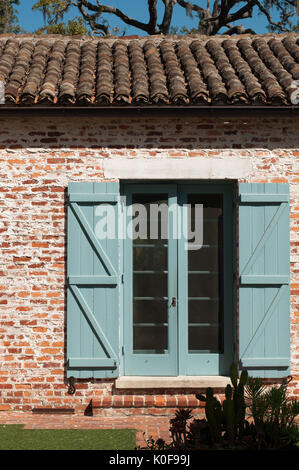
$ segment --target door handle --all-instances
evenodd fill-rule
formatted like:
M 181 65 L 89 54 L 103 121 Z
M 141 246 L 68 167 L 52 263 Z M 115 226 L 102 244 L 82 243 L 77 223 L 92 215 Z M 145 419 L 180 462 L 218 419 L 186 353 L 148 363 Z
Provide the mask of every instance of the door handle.
M 171 305 L 172 307 L 176 307 L 177 303 L 177 301 L 176 297 L 172 297 L 172 301 Z

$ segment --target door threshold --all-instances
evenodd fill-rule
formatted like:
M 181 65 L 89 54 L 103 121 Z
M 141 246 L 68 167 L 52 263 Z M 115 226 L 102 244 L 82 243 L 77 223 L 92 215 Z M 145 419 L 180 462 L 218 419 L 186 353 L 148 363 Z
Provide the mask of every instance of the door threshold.
M 116 389 L 152 389 L 154 388 L 159 389 L 164 388 L 168 389 L 172 388 L 177 389 L 195 389 L 211 387 L 218 388 L 225 388 L 227 384 L 231 384 L 230 378 L 226 376 L 179 376 L 175 377 L 141 376 L 124 376 L 116 379 L 115 384 Z

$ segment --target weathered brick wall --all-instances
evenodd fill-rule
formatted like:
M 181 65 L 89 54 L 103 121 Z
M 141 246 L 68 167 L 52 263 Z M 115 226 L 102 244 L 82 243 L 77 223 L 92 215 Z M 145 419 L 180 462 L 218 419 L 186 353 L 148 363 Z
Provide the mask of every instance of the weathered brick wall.
M 257 182 L 289 182 L 291 193 L 291 335 L 292 393 L 299 396 L 299 337 L 298 330 L 299 308 L 298 296 L 299 292 L 299 164 L 299 118 L 193 118 L 126 118 L 35 116 L 26 116 L 0 116 L 0 294 L 0 345 L 1 357 L 0 380 L 0 410 L 13 409 L 29 410 L 39 406 L 75 406 L 77 410 L 83 410 L 92 397 L 105 407 L 110 407 L 113 400 L 117 406 L 142 406 L 146 398 L 148 406 L 164 406 L 167 395 L 161 390 L 158 396 L 112 397 L 114 381 L 79 381 L 75 396 L 68 395 L 65 377 L 65 241 L 65 192 L 68 181 L 98 181 L 104 178 L 103 162 L 114 157 L 145 157 L 149 159 L 168 158 L 217 157 L 221 166 L 231 157 L 238 156 L 252 163 L 252 174 L 244 181 Z M 182 394 L 168 395 L 169 407 L 186 401 Z M 190 406 L 194 405 L 190 396 Z

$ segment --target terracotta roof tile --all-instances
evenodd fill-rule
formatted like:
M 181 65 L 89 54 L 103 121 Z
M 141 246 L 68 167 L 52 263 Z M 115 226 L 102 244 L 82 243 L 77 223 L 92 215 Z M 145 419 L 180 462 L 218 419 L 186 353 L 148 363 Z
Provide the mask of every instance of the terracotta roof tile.
M 298 36 L 297 38 L 293 35 L 289 35 L 291 36 L 288 36 L 283 39 L 283 43 L 286 48 L 288 51 L 293 57 L 297 63 L 298 65 L 299 61 L 299 40 Z
M 155 44 L 154 40 L 147 40 L 144 44 L 144 52 L 147 64 L 148 71 L 150 84 L 150 98 L 153 103 L 159 103 L 163 104 L 169 102 L 169 96 L 167 86 L 167 81 L 163 65 L 160 54 L 160 50 L 159 46 Z
M 95 43 L 91 42 L 86 42 L 82 47 L 81 67 L 79 80 L 77 93 L 79 102 L 82 104 L 88 104 L 93 102 L 94 98 L 94 93 L 95 89 L 94 82 L 95 73 L 97 56 L 97 48 Z
M 247 62 L 243 57 L 240 50 L 237 45 L 235 41 L 229 39 L 223 42 L 222 46 L 230 61 L 236 73 L 244 85 L 247 95 L 247 102 L 254 104 L 266 104 L 266 94 L 263 89 L 261 84 L 251 68 Z
M 170 97 L 171 102 L 175 104 L 185 104 L 189 101 L 187 89 L 185 83 L 185 79 L 183 71 L 179 60 L 176 54 L 174 45 L 172 41 L 168 40 L 163 40 L 160 46 L 161 55 L 166 73 L 167 78 Z
M 49 60 L 47 66 L 44 79 L 41 88 L 39 99 L 39 101 L 46 102 L 54 102 L 55 99 L 57 99 L 59 82 L 60 84 L 63 69 L 65 53 L 66 46 L 63 41 L 58 41 L 54 43 Z
M 113 95 L 113 59 L 111 46 L 107 43 L 103 42 L 98 44 L 97 62 L 96 69 L 96 102 L 99 104 L 108 104 L 112 101 Z
M 60 89 L 59 100 L 63 103 L 70 104 L 74 104 L 76 101 L 76 93 L 79 75 L 80 71 L 81 59 L 81 48 L 79 42 L 75 41 L 70 41 L 66 47 L 65 56 L 65 61 L 62 76 L 62 80 L 60 85 Z
M 13 68 L 8 80 L 5 92 L 6 100 L 16 103 L 18 97 L 27 78 L 30 66 L 31 60 L 31 56 L 34 48 L 32 42 L 26 41 L 21 44 L 17 54 Z
M 280 62 L 283 68 L 287 70 L 293 77 L 295 80 L 299 78 L 299 65 L 292 56 L 287 49 L 283 41 L 278 41 L 277 39 L 273 38 L 269 40 L 268 44 L 271 49 L 274 53 L 277 58 Z
M 50 56 L 51 46 L 48 41 L 44 40 L 40 40 L 36 45 L 33 51 L 32 56 L 31 62 L 27 79 L 24 86 L 23 90 L 20 95 L 20 101 L 24 103 L 30 103 L 37 102 L 45 73 L 47 65 L 48 57 Z
M 1 54 L 0 65 L 0 80 L 5 82 L 7 84 L 9 80 L 10 74 L 12 73 L 14 64 L 15 64 L 15 59 L 19 48 L 18 43 L 17 41 L 9 39 L 6 43 L 3 44 L 2 55 Z
M 207 44 L 207 48 L 219 72 L 226 87 L 229 100 L 234 103 L 241 102 L 246 102 L 246 92 L 244 87 L 242 83 L 229 60 L 223 48 L 216 40 L 210 40 Z
M 189 98 L 191 103 L 200 104 L 207 104 L 209 96 L 208 91 L 206 84 L 203 79 L 201 72 L 187 42 L 183 40 L 178 42 L 177 49 L 177 54 L 180 60 L 182 69 L 184 70 L 186 81 L 189 91 Z
M 217 69 L 216 65 L 208 51 L 206 44 L 199 40 L 197 40 L 191 43 L 191 50 L 194 55 L 198 65 L 201 68 L 203 76 L 206 81 L 210 96 L 212 101 L 216 104 L 223 103 L 223 104 L 228 102 L 228 96 L 226 88 L 218 69 Z
M 132 84 L 132 97 L 134 102 L 139 103 L 149 103 L 149 82 L 146 62 L 142 46 L 138 41 L 133 41 L 128 45 L 130 64 L 131 62 Z
M 293 90 L 292 84 L 294 79 L 290 73 L 284 68 L 267 43 L 264 39 L 260 38 L 253 41 L 253 46 L 258 53 L 262 61 L 273 74 L 283 90 L 286 94 L 289 98 Z
M 121 38 L 72 37 L 55 35 L 43 36 L 26 36 L 0 35 L 0 81 L 5 82 L 5 105 L 46 105 L 57 106 L 88 105 L 92 106 L 135 105 L 218 105 L 232 104 L 241 105 L 291 105 L 291 95 L 294 90 L 294 81 L 299 79 L 299 34 L 269 35 L 221 36 L 208 37 L 199 35 L 181 36 L 160 36 Z
M 286 103 L 286 98 L 281 87 L 275 77 L 270 70 L 265 64 L 259 55 L 255 50 L 252 43 L 247 39 L 241 39 L 238 43 L 241 52 L 247 61 L 249 65 L 254 72 L 262 86 L 266 92 L 268 100 L 273 103 L 281 104 Z
M 114 66 L 114 101 L 117 103 L 130 103 L 130 91 L 131 86 L 130 79 L 130 69 L 129 64 L 128 49 L 126 44 L 121 41 L 116 41 L 113 48 Z

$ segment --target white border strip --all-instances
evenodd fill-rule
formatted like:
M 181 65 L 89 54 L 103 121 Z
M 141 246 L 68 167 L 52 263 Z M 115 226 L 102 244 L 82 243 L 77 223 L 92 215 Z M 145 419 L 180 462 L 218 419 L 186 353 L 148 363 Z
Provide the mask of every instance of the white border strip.
M 233 157 L 231 156 L 226 158 L 204 157 L 170 158 L 132 158 L 120 157 L 105 159 L 103 163 L 105 178 L 126 179 L 236 179 L 245 178 L 251 175 L 253 170 L 251 161 L 247 158 Z

